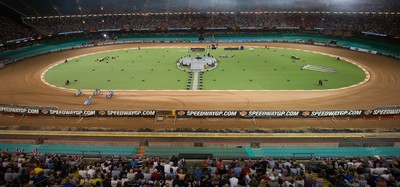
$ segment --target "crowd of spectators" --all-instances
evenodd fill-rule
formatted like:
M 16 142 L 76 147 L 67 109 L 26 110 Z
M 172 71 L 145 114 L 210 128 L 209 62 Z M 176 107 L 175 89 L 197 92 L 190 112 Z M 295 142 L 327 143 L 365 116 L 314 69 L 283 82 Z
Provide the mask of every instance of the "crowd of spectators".
M 0 43 L 4 44 L 0 47 L 0 51 L 30 45 L 39 41 L 21 41 L 12 45 L 8 45 L 6 41 L 30 37 L 40 37 L 42 41 L 50 35 L 54 37 L 63 32 L 84 32 L 86 37 L 86 35 L 100 31 L 106 31 L 115 30 L 123 32 L 148 31 L 164 31 L 173 30 L 174 33 L 181 32 L 201 32 L 214 29 L 213 32 L 228 32 L 247 31 L 293 33 L 297 33 L 313 31 L 325 35 L 344 37 L 359 36 L 361 32 L 369 32 L 397 37 L 400 36 L 400 31 L 399 14 L 380 14 L 340 13 L 264 13 L 257 12 L 224 13 L 208 13 L 174 13 L 131 15 L 83 15 L 79 16 L 51 18 L 47 17 L 29 19 L 25 19 L 24 24 L 15 20 L 0 15 Z
M 22 25 L 22 24 L 17 22 L 14 20 L 4 16 L 0 16 L 0 41 L 3 41 L 16 39 L 28 37 L 32 37 L 38 35 L 26 26 Z
M 100 16 L 96 16 L 53 18 L 27 19 L 26 22 L 34 27 L 39 28 L 52 34 L 56 34 L 61 32 L 80 31 L 95 31 L 103 29 L 140 30 L 146 29 L 157 30 L 165 30 L 169 28 L 200 28 L 225 27 L 229 29 L 238 30 L 242 27 L 258 27 L 268 30 L 274 30 L 275 28 L 290 27 L 298 27 L 298 30 L 312 30 L 316 29 L 326 31 L 372 32 L 390 35 L 400 35 L 400 25 L 398 21 L 400 19 L 400 15 L 384 14 L 326 14 L 316 13 L 312 14 L 288 13 L 252 13 L 234 13 L 194 14 L 160 14 Z
M 0 186 L 10 187 L 29 186 L 62 186 L 71 187 L 76 186 L 91 187 L 95 186 L 112 187 L 128 186 L 141 187 L 217 187 L 235 187 L 239 186 L 254 187 L 319 187 L 332 186 L 355 187 L 400 187 L 400 158 L 392 158 L 388 160 L 377 156 L 351 159 L 323 158 L 307 160 L 295 160 L 290 158 L 276 159 L 270 158 L 254 159 L 242 159 L 224 160 L 216 158 L 209 158 L 202 161 L 189 161 L 172 156 L 168 158 L 148 157 L 121 157 L 89 159 L 78 156 L 63 156 L 52 154 L 40 154 L 35 151 L 31 153 L 9 152 L 3 151 L 0 155 Z
M 200 3 L 196 1 L 174 0 L 141 1 L 133 0 L 108 0 L 96 1 L 90 0 L 74 1 L 35 0 L 24 5 L 19 2 L 8 2 L 10 7 L 14 7 L 27 15 L 35 15 L 24 19 L 24 23 L 0 15 L 0 41 L 4 41 L 41 35 L 53 35 L 63 32 L 86 31 L 94 31 L 110 29 L 120 29 L 125 31 L 138 30 L 168 30 L 168 28 L 189 28 L 199 30 L 206 28 L 227 28 L 234 31 L 243 28 L 263 28 L 263 30 L 272 30 L 276 28 L 293 27 L 300 28 L 296 32 L 304 30 L 318 30 L 328 33 L 358 32 L 363 31 L 391 35 L 400 35 L 399 14 L 376 13 L 376 11 L 396 11 L 400 9 L 399 1 L 384 0 L 380 1 L 368 0 L 347 2 L 342 6 L 343 2 L 336 2 L 329 0 L 310 1 L 306 0 L 291 0 L 266 2 L 257 0 L 249 0 L 253 2 L 233 0 L 228 1 L 205 0 L 210 2 Z M 328 11 L 332 13 L 304 13 L 307 11 Z M 303 13 L 282 13 L 282 11 L 303 11 Z M 374 13 L 357 13 L 363 11 L 375 11 Z

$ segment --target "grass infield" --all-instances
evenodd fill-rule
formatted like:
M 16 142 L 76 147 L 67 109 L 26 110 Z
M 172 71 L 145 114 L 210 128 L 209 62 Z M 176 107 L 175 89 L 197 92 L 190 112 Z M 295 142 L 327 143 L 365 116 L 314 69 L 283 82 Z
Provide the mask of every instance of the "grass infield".
M 353 85 L 362 82 L 366 76 L 364 71 L 356 65 L 342 60 L 338 61 L 335 57 L 309 52 L 297 50 L 273 48 L 246 48 L 242 50 L 226 50 L 220 48 L 216 50 L 206 49 L 211 55 L 219 60 L 217 68 L 203 73 L 203 90 L 317 90 L 341 88 Z M 68 59 L 68 62 L 58 64 L 47 71 L 44 76 L 45 80 L 54 86 L 75 89 L 93 89 L 98 88 L 106 90 L 112 89 L 117 90 L 185 90 L 188 83 L 189 74 L 177 68 L 177 61 L 182 57 L 189 55 L 194 56 L 198 55 L 202 56 L 206 54 L 201 52 L 192 52 L 187 48 L 143 48 L 141 49 L 130 49 L 92 54 L 74 59 Z M 336 73 L 307 69 L 301 70 L 304 65 L 334 69 Z M 319 80 L 323 80 L 323 86 L 318 85 Z M 70 81 L 71 85 L 65 85 L 66 80 Z M 296 61 L 292 56 L 301 58 Z

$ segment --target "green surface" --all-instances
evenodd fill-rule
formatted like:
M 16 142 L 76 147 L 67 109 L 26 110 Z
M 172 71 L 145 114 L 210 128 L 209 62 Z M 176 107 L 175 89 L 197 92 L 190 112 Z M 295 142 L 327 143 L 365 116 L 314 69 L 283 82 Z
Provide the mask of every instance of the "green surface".
M 178 59 L 179 50 L 157 49 L 144 49 L 140 50 L 132 49 L 97 54 L 81 57 L 77 63 L 73 58 L 70 62 L 60 64 L 53 68 L 45 74 L 45 79 L 51 84 L 58 86 L 64 86 L 68 88 L 93 89 L 97 88 L 104 89 L 121 89 L 154 90 L 181 90 L 185 88 L 189 75 L 176 67 L 176 62 Z M 111 58 L 107 61 L 97 62 L 95 60 L 108 56 Z M 63 85 L 67 79 L 73 83 L 68 86 Z M 118 56 L 117 59 L 111 59 L 112 56 Z M 183 52 L 182 56 L 187 53 Z M 74 80 L 78 80 L 76 83 Z
M 251 51 L 247 49 L 242 51 L 218 51 L 218 53 L 225 54 L 234 54 L 235 58 L 221 59 L 218 68 L 204 75 L 205 84 L 203 89 L 210 90 L 220 89 L 225 90 L 297 90 L 328 89 L 346 87 L 361 82 L 365 77 L 364 72 L 355 65 L 342 61 L 337 61 L 335 58 L 314 53 L 287 49 L 271 49 L 255 49 Z M 307 70 L 301 70 L 301 67 L 307 64 L 314 65 L 336 69 L 338 73 L 329 73 Z M 318 80 L 324 80 L 324 86 L 318 86 Z M 293 55 L 300 57 L 300 60 L 294 60 L 290 57 Z
M 344 61 L 337 61 L 336 58 L 310 52 L 295 50 L 271 48 L 269 49 L 259 48 L 236 51 L 226 51 L 222 49 L 212 50 L 210 54 L 220 61 L 217 68 L 204 73 L 203 90 L 314 90 L 340 88 L 359 83 L 365 78 L 364 72 L 357 66 Z M 133 49 L 100 53 L 79 58 L 78 63 L 74 59 L 56 66 L 48 71 L 45 75 L 45 79 L 52 85 L 69 88 L 92 89 L 98 88 L 103 89 L 154 90 L 185 90 L 189 74 L 176 68 L 176 63 L 179 58 L 188 55 L 204 55 L 204 53 L 190 53 L 188 48 L 177 48 L 173 49 Z M 336 69 L 337 73 L 330 73 L 300 69 L 307 64 Z M 101 62 L 95 61 L 107 55 L 110 59 Z M 231 58 L 219 58 L 220 55 L 235 55 Z M 292 60 L 291 55 L 299 56 L 301 60 Z M 67 79 L 73 83 L 68 86 L 63 85 Z M 318 80 L 324 80 L 324 86 L 318 86 Z M 112 56 L 118 57 L 111 60 Z

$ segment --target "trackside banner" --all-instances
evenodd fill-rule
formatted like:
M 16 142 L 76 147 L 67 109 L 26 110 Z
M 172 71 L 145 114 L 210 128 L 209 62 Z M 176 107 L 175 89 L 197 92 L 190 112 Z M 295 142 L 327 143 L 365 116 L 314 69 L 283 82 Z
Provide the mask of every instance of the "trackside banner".
M 261 118 L 284 117 L 299 117 L 300 115 L 300 111 L 240 111 L 239 113 L 239 117 L 252 117 Z
M 52 109 L 57 110 L 57 107 L 47 106 L 30 106 L 14 105 L 10 105 L 0 104 L 0 113 L 6 113 L 21 114 L 38 115 L 42 114 L 39 112 L 42 110 L 48 110 Z
M 44 109 L 40 110 L 40 112 L 41 115 L 58 116 L 82 116 L 87 117 L 92 116 L 96 116 L 96 111 L 94 110 L 63 110 L 51 109 L 49 110 L 47 109 Z
M 267 111 L 263 110 L 257 111 L 222 111 L 224 110 L 216 111 L 208 111 L 194 110 L 196 111 L 188 110 L 177 110 L 176 113 L 178 118 L 203 117 L 225 117 L 248 118 L 290 118 L 290 117 L 294 118 L 298 118 L 302 117 L 306 118 L 319 117 L 335 117 L 358 116 L 371 115 L 371 111 L 363 110 L 331 110 L 327 111 L 323 110 L 319 111 Z
M 153 117 L 156 115 L 156 111 L 154 110 L 101 110 L 97 111 L 97 116 L 102 117 Z
M 154 117 L 157 111 L 153 110 L 42 110 L 41 109 L 40 114 L 44 115 L 57 116 L 72 116 L 91 117 Z
M 177 110 L 176 113 L 177 117 L 183 118 L 198 117 L 218 117 L 245 118 L 250 118 L 254 117 L 259 118 L 270 118 L 289 117 L 300 117 L 301 111 L 230 111 L 232 110 L 226 111 L 222 110 L 216 111 L 206 111 L 194 110 L 196 111 L 188 110 Z
M 186 110 L 177 110 L 176 113 L 177 117 L 183 117 L 181 118 L 188 117 L 237 117 L 239 112 L 237 111 L 221 111 L 223 110 L 217 111 L 202 111 L 198 110 L 194 111 L 190 110 L 184 111 Z
M 395 108 L 393 109 L 377 109 L 368 111 L 373 115 L 375 116 L 388 115 L 400 115 L 400 108 Z
M 330 117 L 339 116 L 337 117 L 344 116 L 360 116 L 364 115 L 363 110 L 323 110 L 321 111 L 302 111 L 301 115 L 304 117 Z
M 3 113 L 23 114 L 38 115 L 39 115 L 40 108 L 34 107 L 20 106 L 4 105 L 0 105 L 0 112 Z
M 400 107 L 386 107 L 370 110 L 363 110 L 359 109 L 355 110 L 302 110 L 299 111 L 295 110 L 220 110 L 179 110 L 173 111 L 177 118 L 204 118 L 208 117 L 235 118 L 307 118 L 330 117 L 360 117 L 377 116 L 400 115 Z M 157 110 L 61 110 L 56 107 L 44 107 L 8 105 L 0 104 L 0 113 L 5 114 L 22 114 L 29 115 L 52 116 L 91 117 L 155 117 L 157 114 Z

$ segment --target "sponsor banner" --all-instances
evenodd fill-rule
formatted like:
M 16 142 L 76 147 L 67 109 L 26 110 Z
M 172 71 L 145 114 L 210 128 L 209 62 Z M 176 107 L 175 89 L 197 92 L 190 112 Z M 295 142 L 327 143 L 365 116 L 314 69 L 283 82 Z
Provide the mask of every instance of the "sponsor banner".
M 176 110 L 176 115 L 179 119 L 179 117 L 183 118 L 188 117 L 228 117 L 249 118 L 276 118 L 295 117 L 301 117 L 301 111 L 228 111 L 222 111 L 224 110 L 216 111 L 193 111 L 187 110 L 189 111 L 178 110 L 177 112 Z
M 177 117 L 185 118 L 186 117 L 230 117 L 253 118 L 251 117 L 260 118 L 275 118 L 298 117 L 322 117 L 345 116 L 355 116 L 370 115 L 361 110 L 342 110 L 320 111 L 262 111 L 222 111 L 224 110 L 218 111 L 202 111 L 198 110 L 194 111 L 190 111 L 178 110 L 176 113 Z
M 98 32 L 102 32 L 113 31 L 121 31 L 121 29 L 99 29 Z
M 73 34 L 82 33 L 85 31 L 72 31 L 68 32 L 61 32 L 57 34 L 59 35 L 64 35 Z
M 299 27 L 288 27 L 290 26 L 284 27 L 285 26 L 281 27 L 276 27 L 276 29 L 281 30 L 292 30 L 299 29 Z
M 400 108 L 396 107 L 390 108 L 386 107 L 384 108 L 379 108 L 371 110 L 327 110 L 305 111 L 300 111 L 292 110 L 294 111 L 275 110 L 248 110 L 241 111 L 223 110 L 177 110 L 175 115 L 179 118 L 189 118 L 193 117 L 197 118 L 206 117 L 216 117 L 239 118 L 304 118 L 327 117 L 373 116 L 396 115 L 400 115 Z M 149 110 L 60 110 L 55 107 L 40 107 L 24 106 L 4 105 L 0 104 L 0 113 L 24 114 L 31 115 L 58 116 L 93 117 L 93 116 L 104 117 L 153 117 L 157 115 L 157 112 L 161 112 L 163 111 Z
M 263 29 L 263 27 L 240 27 L 241 30 L 259 30 Z
M 385 37 L 388 35 L 379 33 L 372 32 L 363 31 L 360 33 L 367 35 L 371 35 Z
M 139 28 L 135 29 L 131 29 L 134 31 L 153 31 L 157 29 L 154 28 Z
M 177 117 L 185 118 L 186 117 L 237 117 L 239 112 L 237 111 L 221 111 L 223 110 L 215 111 L 204 111 L 198 110 L 194 111 L 190 110 L 185 111 L 183 110 L 177 110 L 176 113 Z
M 321 46 L 325 46 L 327 44 L 319 42 L 314 42 L 313 45 Z
M 191 30 L 191 28 L 168 28 L 169 31 L 179 30 L 177 31 L 182 30 Z
M 391 109 L 376 109 L 371 111 L 371 114 L 375 116 L 388 115 L 400 115 L 400 109 L 398 108 L 393 108 Z
M 94 110 L 66 110 L 48 109 L 41 109 L 40 111 L 40 115 L 60 116 L 86 116 L 84 117 L 94 116 L 96 115 L 96 111 Z
M 360 116 L 364 114 L 363 111 L 364 110 L 322 110 L 320 111 L 303 111 L 301 112 L 301 116 L 306 117 L 339 117 L 344 116 L 342 117 L 349 116 Z
M 40 108 L 34 107 L 17 106 L 7 105 L 0 105 L 0 112 L 3 113 L 7 113 L 22 114 L 39 115 Z
M 156 115 L 156 111 L 154 110 L 101 110 L 97 111 L 96 115 L 100 117 L 151 117 Z
M 366 53 L 375 54 L 377 54 L 377 51 L 370 50 L 361 48 L 350 47 L 350 50 L 358 51 Z
M 205 30 L 227 30 L 227 27 L 206 27 Z
M 26 41 L 34 39 L 31 37 L 25 37 L 27 38 L 23 38 L 11 40 L 6 41 L 6 43 L 20 43 L 22 41 Z
M 239 117 L 248 117 L 265 118 L 271 118 L 290 117 L 300 117 L 301 111 L 240 111 L 239 113 Z
M 121 43 L 129 44 L 132 43 L 144 43 L 144 41 L 121 41 Z M 117 43 L 118 43 L 118 42 L 117 41 Z

